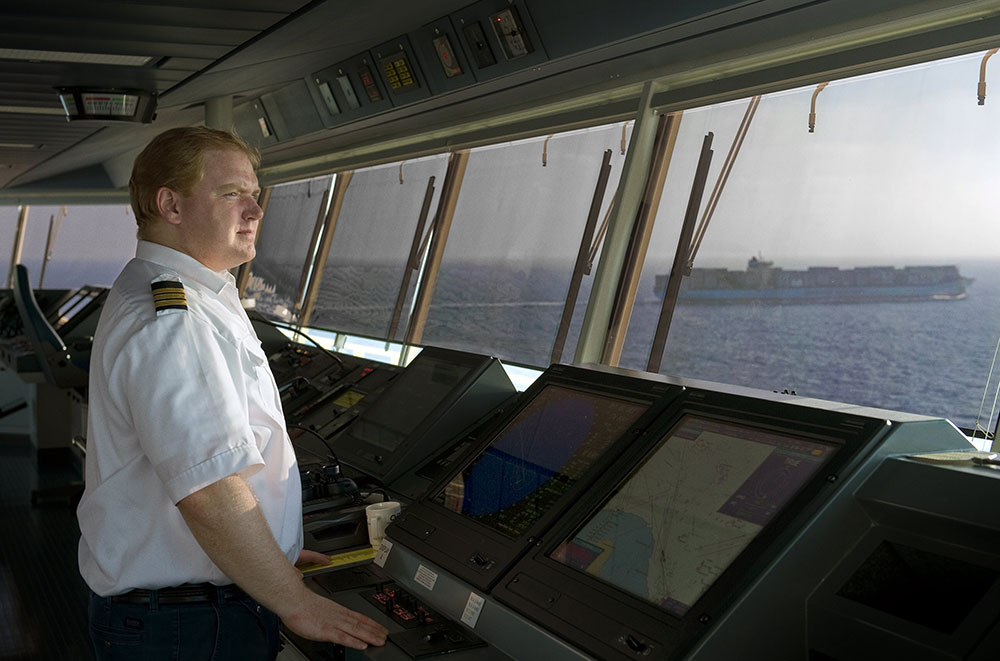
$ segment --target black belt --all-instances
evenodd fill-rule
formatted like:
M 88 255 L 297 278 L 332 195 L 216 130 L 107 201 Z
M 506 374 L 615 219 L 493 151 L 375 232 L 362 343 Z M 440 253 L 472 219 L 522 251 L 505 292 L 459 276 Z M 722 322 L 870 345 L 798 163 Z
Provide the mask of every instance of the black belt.
M 144 605 L 153 602 L 154 596 L 158 604 L 218 603 L 228 600 L 243 598 L 247 596 L 245 592 L 234 584 L 219 586 L 208 583 L 186 584 L 181 586 L 154 590 L 137 589 L 111 597 L 112 602 Z

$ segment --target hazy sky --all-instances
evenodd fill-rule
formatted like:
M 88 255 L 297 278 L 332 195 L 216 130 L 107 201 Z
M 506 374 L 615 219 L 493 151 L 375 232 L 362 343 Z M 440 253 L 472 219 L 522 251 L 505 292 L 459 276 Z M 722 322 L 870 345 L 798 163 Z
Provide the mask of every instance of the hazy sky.
M 818 96 L 816 132 L 808 133 L 808 115 L 813 86 L 764 96 L 727 184 L 698 257 L 697 265 L 742 268 L 750 256 L 759 253 L 785 267 L 949 263 L 960 259 L 1000 257 L 1000 225 L 995 220 L 1000 204 L 998 132 L 1000 128 L 1000 69 L 984 107 L 976 104 L 980 54 L 833 82 Z M 472 151 L 446 255 L 492 259 L 573 260 L 604 149 L 614 150 L 609 200 L 623 167 L 620 123 L 596 129 L 534 139 Z M 703 204 L 707 201 L 749 100 L 685 111 L 650 248 L 648 268 L 661 272 L 669 268 L 704 134 L 713 131 L 715 156 Z M 989 66 L 1000 67 L 1000 57 Z
M 80 277 L 87 278 L 87 284 L 110 284 L 125 263 L 135 255 L 136 227 L 134 218 L 127 205 L 103 205 L 97 206 L 79 205 L 68 207 L 68 213 L 59 226 L 52 249 L 52 261 L 47 271 L 45 285 L 51 287 L 77 286 L 84 283 L 78 281 Z M 28 221 L 20 260 L 28 267 L 31 281 L 37 284 L 49 232 L 50 217 L 59 213 L 60 206 L 33 205 L 29 207 Z M 18 215 L 17 206 L 0 206 L 0 265 L 5 278 L 9 265 Z M 89 269 L 74 280 L 68 273 L 52 266 L 63 261 L 79 264 L 102 265 L 97 269 Z
M 818 95 L 816 131 L 808 133 L 808 115 L 813 86 L 766 96 L 762 100 L 699 253 L 698 265 L 741 267 L 748 257 L 759 252 L 784 266 L 878 264 L 898 265 L 975 257 L 1000 257 L 1000 152 L 997 135 L 1000 130 L 1000 71 L 990 78 L 1000 59 L 989 62 L 987 105 L 976 105 L 981 53 L 832 83 Z M 715 155 L 705 198 L 706 203 L 747 105 L 746 100 L 685 112 L 654 239 L 653 254 L 670 255 L 690 188 L 698 149 L 705 133 L 713 130 Z

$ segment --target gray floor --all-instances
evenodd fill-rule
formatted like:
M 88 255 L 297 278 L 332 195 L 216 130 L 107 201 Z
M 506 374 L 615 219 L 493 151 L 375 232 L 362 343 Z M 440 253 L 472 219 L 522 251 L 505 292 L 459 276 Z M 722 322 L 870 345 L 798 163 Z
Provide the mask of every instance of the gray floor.
M 69 465 L 39 468 L 33 448 L 26 437 L 0 436 L 0 661 L 68 661 L 93 659 L 87 634 L 86 609 L 88 590 L 77 570 L 77 545 L 79 533 L 74 509 L 64 500 L 31 505 L 32 489 L 62 486 L 80 477 Z

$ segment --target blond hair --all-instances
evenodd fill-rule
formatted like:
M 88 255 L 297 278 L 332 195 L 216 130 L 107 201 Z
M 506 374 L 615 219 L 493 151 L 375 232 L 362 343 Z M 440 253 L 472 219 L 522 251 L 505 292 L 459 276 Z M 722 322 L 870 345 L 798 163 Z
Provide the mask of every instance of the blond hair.
M 172 128 L 157 135 L 135 159 L 129 185 L 130 202 L 135 216 L 140 238 L 146 228 L 160 215 L 157 203 L 157 193 L 160 188 L 165 187 L 188 196 L 205 175 L 203 153 L 215 150 L 232 150 L 246 155 L 255 170 L 260 164 L 260 153 L 241 139 L 236 133 L 200 126 Z

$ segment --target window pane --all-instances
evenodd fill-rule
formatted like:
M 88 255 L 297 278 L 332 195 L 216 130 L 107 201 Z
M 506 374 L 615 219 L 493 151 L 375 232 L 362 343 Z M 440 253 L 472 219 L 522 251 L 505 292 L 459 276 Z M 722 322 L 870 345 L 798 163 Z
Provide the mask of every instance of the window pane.
M 244 296 L 244 301 L 253 300 L 255 309 L 266 316 L 288 321 L 295 310 L 303 268 L 310 256 L 310 244 L 321 208 L 325 208 L 333 178 L 325 176 L 309 180 L 276 186 L 272 190 L 265 214 L 261 222 L 256 255 L 250 266 L 251 274 Z
M 492 354 L 506 360 L 531 365 L 548 366 L 605 150 L 612 150 L 611 173 L 601 211 L 602 220 L 615 191 L 625 156 L 621 155 L 622 123 L 592 129 L 557 134 L 549 139 L 539 138 L 472 150 L 423 336 L 424 343 Z M 592 278 L 584 277 L 574 316 L 574 323 L 563 354 L 563 361 L 572 359 Z
M 995 218 L 1000 199 L 996 178 L 997 146 L 991 138 L 1000 119 L 1000 103 L 976 104 L 975 86 L 982 54 L 830 83 L 817 97 L 815 133 L 806 129 L 814 86 L 764 96 L 719 202 L 672 322 L 661 372 L 946 417 L 970 427 L 976 419 L 1000 324 L 1000 225 Z M 706 204 L 748 102 L 744 100 L 685 112 L 621 365 L 644 368 L 660 306 L 653 278 L 668 274 L 702 139 L 713 130 L 715 155 L 702 209 Z
M 335 230 L 330 252 L 324 268 L 319 292 L 310 325 L 373 337 L 386 338 L 430 177 L 435 177 L 435 191 L 424 231 L 432 222 L 447 166 L 448 155 L 433 156 L 402 163 L 402 184 L 400 180 L 400 162 L 359 170 L 353 174 Z M 414 273 L 410 281 L 409 294 L 394 338 L 402 338 L 417 277 Z
M 65 216 L 61 217 L 61 206 L 30 205 L 20 263 L 26 265 L 32 286 L 48 289 L 74 289 L 84 285 L 111 286 L 126 263 L 135 256 L 137 225 L 128 205 L 80 205 L 67 207 Z M 51 255 L 42 275 L 42 269 L 46 247 L 52 226 Z

